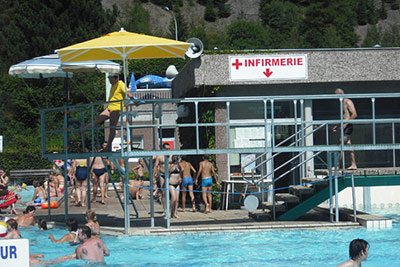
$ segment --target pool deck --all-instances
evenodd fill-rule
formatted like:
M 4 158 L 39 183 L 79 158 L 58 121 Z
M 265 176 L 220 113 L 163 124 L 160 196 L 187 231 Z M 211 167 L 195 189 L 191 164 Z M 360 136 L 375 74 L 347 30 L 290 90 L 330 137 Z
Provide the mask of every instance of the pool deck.
M 136 218 L 131 204 L 130 206 L 131 222 L 130 235 L 161 235 L 195 233 L 248 232 L 272 230 L 307 229 L 322 229 L 351 228 L 364 227 L 358 222 L 356 223 L 347 218 L 341 216 L 341 221 L 337 223 L 329 221 L 329 215 L 320 209 L 314 209 L 309 212 L 295 221 L 256 221 L 248 216 L 248 211 L 244 209 L 224 210 L 215 210 L 210 213 L 206 214 L 202 211 L 193 212 L 187 207 L 186 212 L 178 212 L 179 218 L 172 218 L 170 221 L 170 228 L 165 227 L 167 224 L 162 215 L 162 206 L 154 200 L 155 212 L 154 227 L 150 227 L 150 204 L 149 191 L 143 191 L 143 199 L 134 201 L 139 214 L 139 219 Z M 101 226 L 101 230 L 103 234 L 117 235 L 124 235 L 124 214 L 115 192 L 110 190 L 108 194 L 112 197 L 106 200 L 106 205 L 102 205 L 99 201 L 91 204 L 91 209 L 95 211 Z M 44 218 L 50 222 L 54 222 L 57 226 L 65 227 L 65 208 L 62 203 L 59 208 L 51 210 L 51 219 L 48 218 L 48 211 L 39 208 L 36 213 L 36 218 Z M 73 218 L 77 219 L 80 225 L 84 225 L 84 214 L 87 207 L 77 207 L 73 206 L 73 199 L 69 197 L 69 218 Z

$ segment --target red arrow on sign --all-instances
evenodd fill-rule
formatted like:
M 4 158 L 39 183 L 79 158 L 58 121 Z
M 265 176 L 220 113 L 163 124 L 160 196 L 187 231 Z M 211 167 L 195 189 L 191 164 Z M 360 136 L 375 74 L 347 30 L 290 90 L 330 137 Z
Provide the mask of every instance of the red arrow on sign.
M 264 75 L 268 77 L 270 77 L 271 76 L 273 72 L 269 70 L 271 69 L 267 68 L 265 72 L 263 72 Z

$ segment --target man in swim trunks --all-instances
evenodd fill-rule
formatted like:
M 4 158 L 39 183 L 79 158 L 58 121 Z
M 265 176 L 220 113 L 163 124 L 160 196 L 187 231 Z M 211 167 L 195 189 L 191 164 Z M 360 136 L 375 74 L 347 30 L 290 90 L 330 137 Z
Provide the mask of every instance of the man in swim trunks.
M 343 102 L 343 120 L 353 120 L 357 118 L 357 113 L 354 104 L 350 99 L 344 97 Z M 350 137 L 353 131 L 353 124 L 349 123 L 343 123 L 344 143 L 346 145 L 351 145 L 351 141 Z M 357 164 L 356 164 L 354 151 L 350 151 L 350 155 L 351 165 L 346 169 L 349 170 L 356 170 L 357 168 Z M 335 89 L 335 94 L 341 95 L 345 94 L 343 90 L 339 88 Z M 333 127 L 333 132 L 335 132 L 339 130 L 341 126 L 340 124 Z M 337 167 L 339 168 L 341 162 L 343 157 L 343 152 L 341 152 L 340 155 L 338 165 Z M 341 143 L 341 139 L 339 139 L 339 143 Z
M 356 239 L 352 240 L 349 246 L 349 253 L 350 259 L 337 266 L 338 267 L 359 267 L 361 266 L 361 262 L 366 260 L 368 256 L 369 249 L 369 245 L 368 242 L 362 239 Z
M 100 186 L 101 198 L 101 204 L 105 204 L 105 181 L 107 174 L 106 167 L 103 162 L 103 159 L 100 157 L 92 157 L 91 160 L 92 169 L 91 171 L 91 175 L 93 183 L 93 198 L 92 202 L 96 202 L 98 186 Z
M 90 262 L 98 262 L 96 263 L 104 262 L 104 256 L 109 256 L 110 254 L 109 250 L 100 238 L 91 238 L 91 231 L 88 226 L 84 226 L 79 230 L 78 237 L 83 244 L 76 248 L 75 253 L 70 255 L 63 256 L 50 261 L 53 265 L 54 264 L 76 259 L 81 259 L 86 260 Z
M 165 156 L 163 155 L 157 155 L 159 156 L 155 156 L 154 161 L 153 173 L 154 175 L 153 179 L 154 185 L 158 186 L 157 187 L 157 192 L 156 190 L 155 195 L 161 193 L 162 197 L 162 201 L 164 212 L 165 215 L 165 190 L 160 190 L 165 187 L 164 186 L 165 168 Z M 165 150 L 170 150 L 170 145 L 167 143 L 163 143 L 162 147 L 164 151 Z
M 202 179 L 202 197 L 204 202 L 206 206 L 205 213 L 209 213 L 211 212 L 212 202 L 212 176 L 213 176 L 218 186 L 220 183 L 218 178 L 215 172 L 213 164 L 209 161 L 209 155 L 203 155 L 203 161 L 200 162 L 199 166 L 199 170 L 196 176 L 195 183 L 197 186 L 197 181 L 199 176 L 201 175 Z
M 187 194 L 186 190 L 189 190 L 189 194 L 191 199 L 192 205 L 192 211 L 196 213 L 195 200 L 193 192 L 193 186 L 192 171 L 194 175 L 196 175 L 196 171 L 190 162 L 186 161 L 187 157 L 183 155 L 179 164 L 183 174 L 183 178 L 181 186 L 183 190 L 182 193 L 182 209 L 178 211 L 180 211 L 184 212 L 185 211 L 186 201 L 186 194 Z

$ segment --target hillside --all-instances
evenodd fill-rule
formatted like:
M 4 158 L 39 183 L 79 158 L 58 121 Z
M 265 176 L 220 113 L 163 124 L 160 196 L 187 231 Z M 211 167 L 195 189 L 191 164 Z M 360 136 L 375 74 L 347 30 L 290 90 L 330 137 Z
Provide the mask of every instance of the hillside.
M 208 32 L 223 32 L 225 27 L 236 21 L 240 20 L 260 22 L 260 4 L 261 0 L 228 0 L 227 3 L 230 6 L 231 14 L 228 18 L 220 18 L 213 22 L 204 21 L 204 16 L 205 6 L 199 4 L 196 0 L 190 1 L 186 1 L 184 0 L 181 8 L 181 12 L 190 28 L 203 24 Z M 167 35 L 169 31 L 169 27 L 172 20 L 172 14 L 162 9 L 162 7 L 154 4 L 151 2 L 146 2 L 141 5 L 149 12 L 150 18 L 150 29 L 152 33 L 163 36 Z M 390 10 L 390 3 L 386 3 L 385 7 L 387 11 L 387 18 L 383 20 L 379 20 L 376 26 L 383 32 L 391 29 L 392 25 L 397 25 L 400 29 L 400 14 L 399 10 Z M 356 45 L 360 46 L 367 34 L 367 32 L 371 25 L 358 25 L 354 28 L 354 32 L 360 36 L 360 38 Z M 102 3 L 105 8 L 110 8 L 115 3 L 121 9 L 128 0 L 103 0 Z M 381 0 L 376 0 L 375 5 L 377 9 L 382 5 Z

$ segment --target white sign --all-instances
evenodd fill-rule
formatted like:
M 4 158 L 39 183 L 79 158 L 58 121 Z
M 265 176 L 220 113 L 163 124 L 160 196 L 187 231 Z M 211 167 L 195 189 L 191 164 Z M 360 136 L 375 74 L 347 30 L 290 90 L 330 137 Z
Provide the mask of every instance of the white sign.
M 257 81 L 280 80 L 291 80 L 306 79 L 308 78 L 307 55 L 253 55 L 255 56 L 248 55 L 244 56 L 229 56 L 229 79 L 232 81 Z
M 4 152 L 3 151 L 3 136 L 0 136 L 0 153 Z
M 22 267 L 29 266 L 29 239 L 5 239 L 0 241 L 0 266 L 5 266 Z

